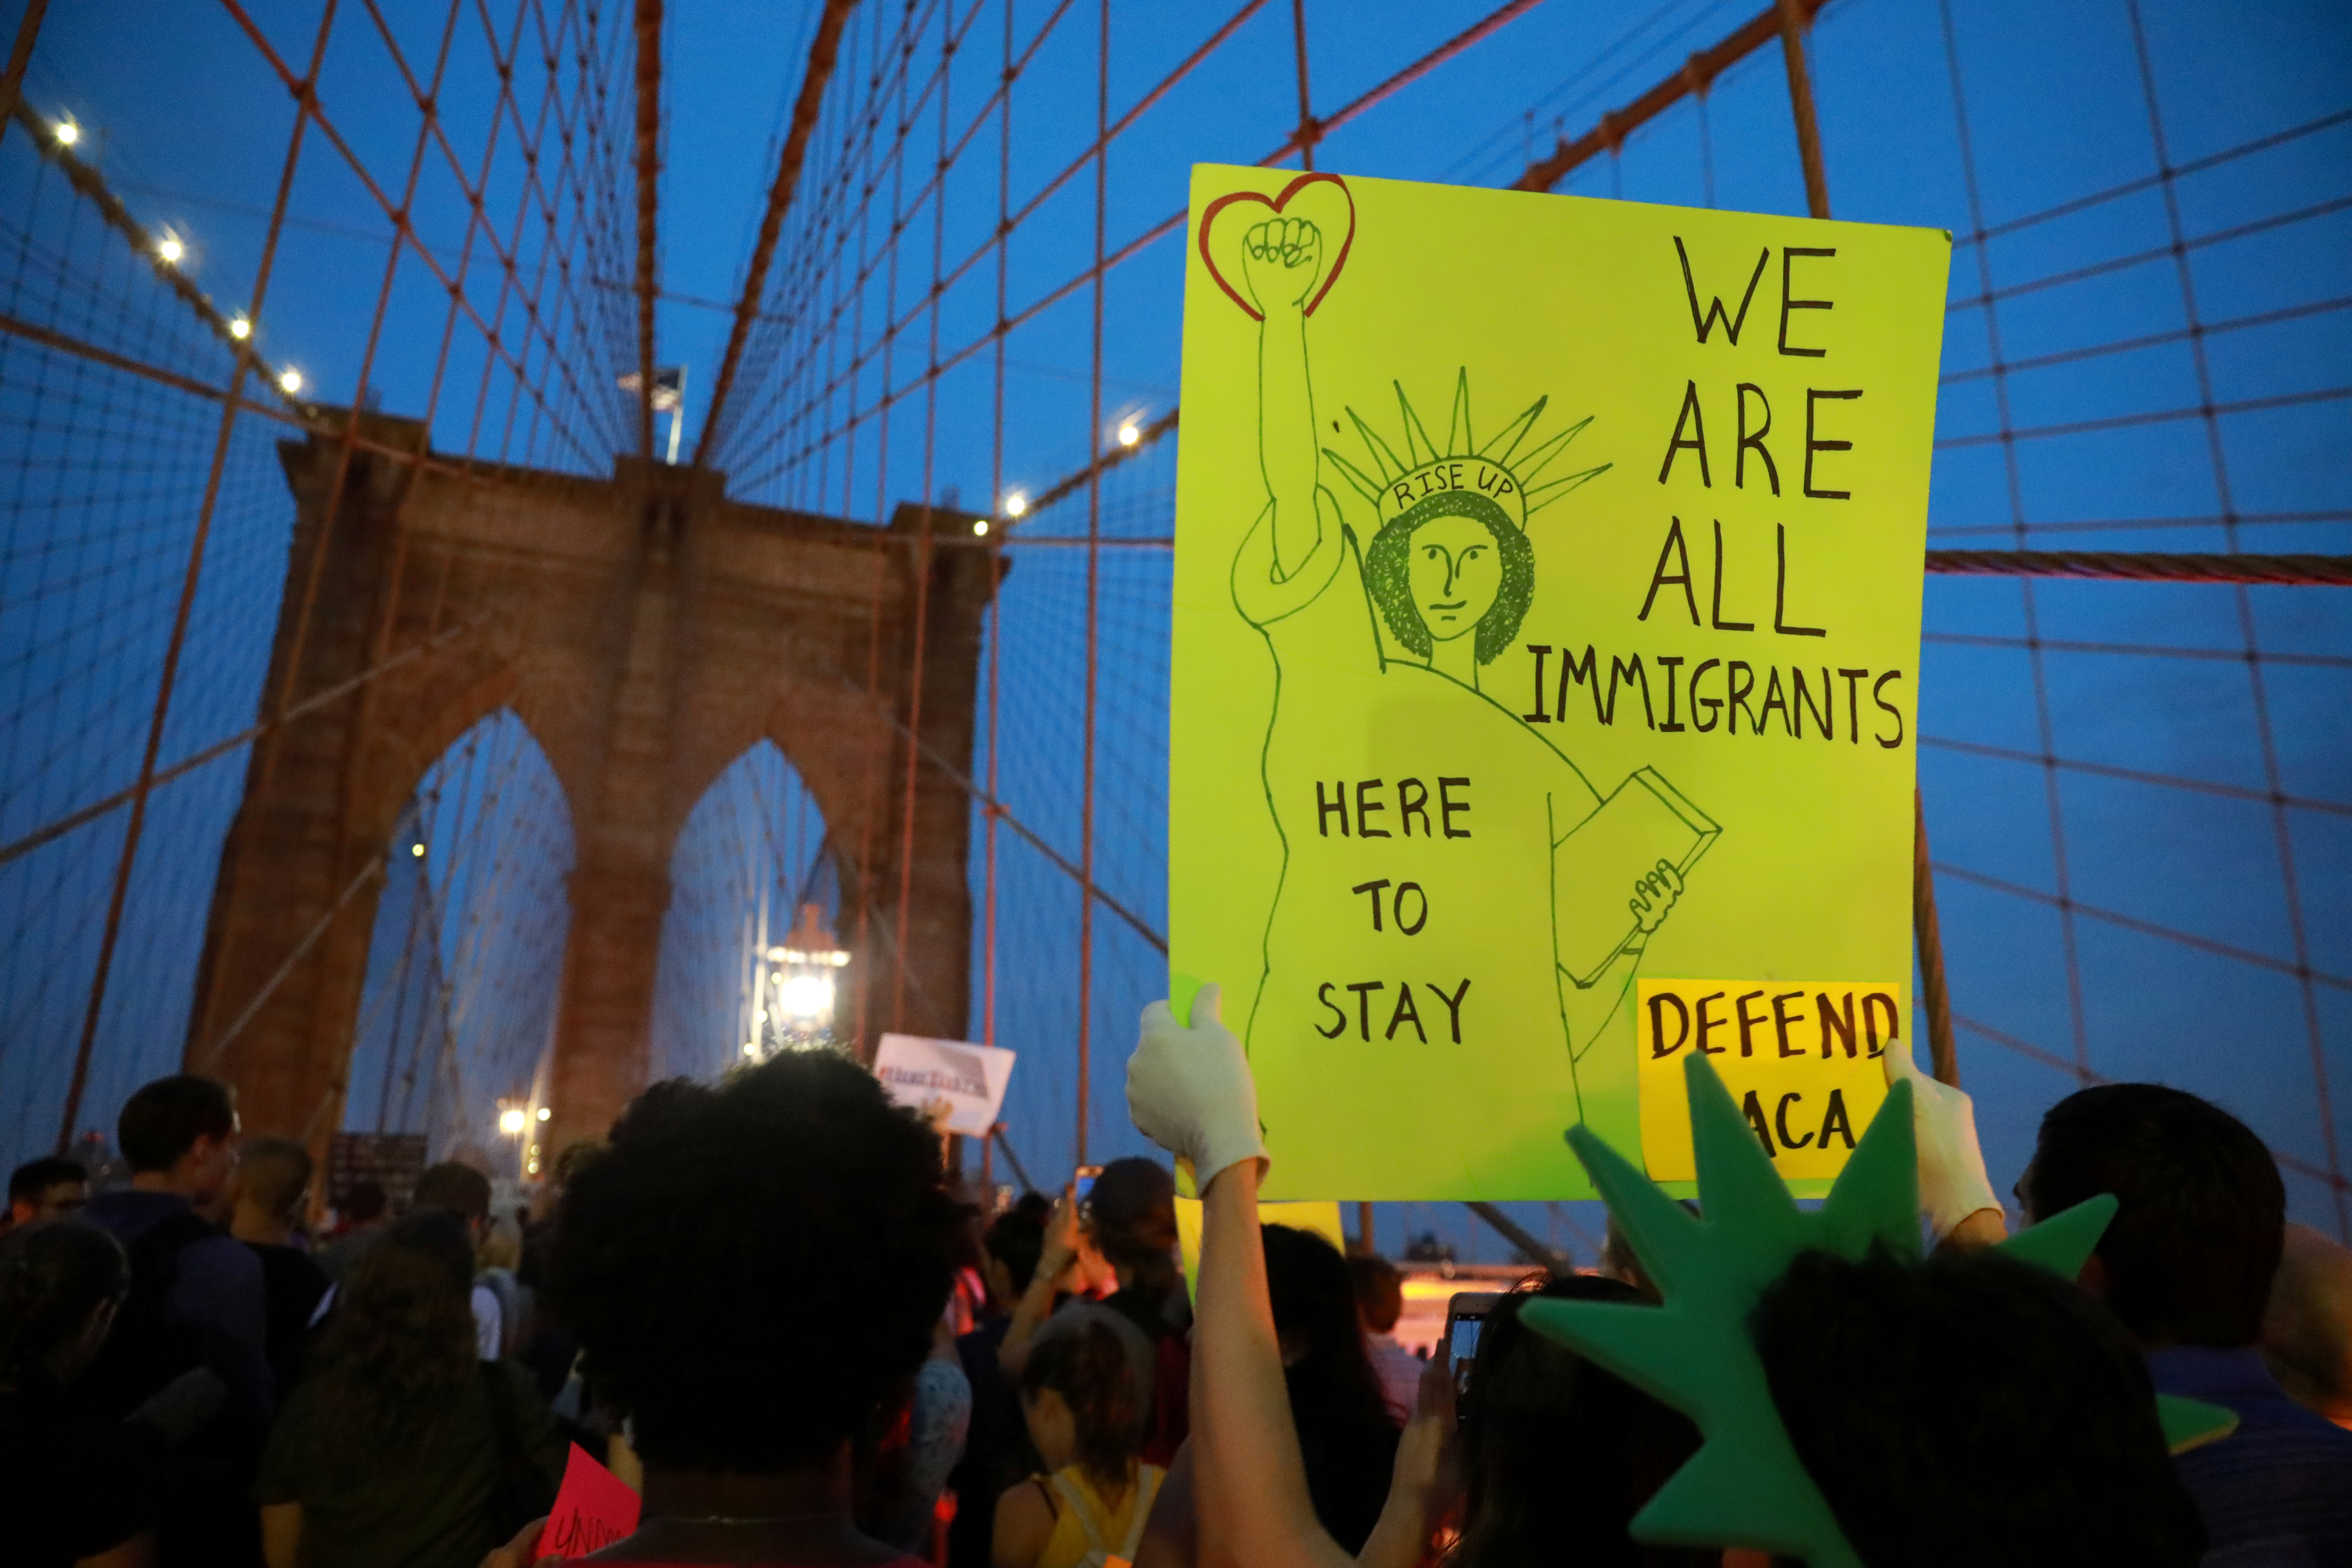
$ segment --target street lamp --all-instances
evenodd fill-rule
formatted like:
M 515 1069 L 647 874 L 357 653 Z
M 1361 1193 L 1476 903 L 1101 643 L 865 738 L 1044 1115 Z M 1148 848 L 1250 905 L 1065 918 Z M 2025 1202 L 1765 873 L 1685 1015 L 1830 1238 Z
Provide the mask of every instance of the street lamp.
M 830 1037 L 835 1011 L 838 972 L 849 963 L 851 954 L 840 948 L 819 904 L 803 904 L 799 921 L 782 944 L 769 948 L 767 957 L 773 969 L 769 980 L 773 993 L 761 1010 L 791 1045 L 803 1047 L 822 1043 Z
M 535 1123 L 548 1121 L 550 1113 L 546 1107 L 532 1107 L 527 1100 L 502 1098 L 499 1100 L 498 1130 L 501 1134 L 514 1141 L 516 1147 L 516 1164 L 521 1178 L 526 1179 L 539 1173 L 541 1145 L 526 1137 Z

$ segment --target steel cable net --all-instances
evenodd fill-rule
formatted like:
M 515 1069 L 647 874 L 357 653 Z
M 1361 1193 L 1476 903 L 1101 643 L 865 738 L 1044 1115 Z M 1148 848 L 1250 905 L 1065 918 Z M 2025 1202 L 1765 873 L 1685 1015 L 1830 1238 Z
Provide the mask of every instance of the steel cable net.
M 902 502 L 957 520 L 925 547 L 986 551 L 1010 569 L 989 612 L 971 757 L 877 771 L 843 835 L 895 832 L 908 790 L 945 763 L 972 798 L 971 1035 L 1020 1050 L 1005 1116 L 1030 1176 L 1056 1182 L 1071 1164 L 1139 1148 L 1123 1111 L 1120 1068 L 1138 1009 L 1164 987 L 1168 595 L 1183 207 L 1188 164 L 1204 160 L 1395 175 L 1801 215 L 1809 207 L 1782 28 L 1800 27 L 1826 193 L 1840 216 L 1949 227 L 1956 237 L 1930 518 L 1921 782 L 1959 1047 L 1998 1181 L 2022 1166 L 2041 1110 L 2085 1081 L 2160 1078 L 2245 1116 L 2286 1170 L 2294 1215 L 2341 1234 L 2347 1225 L 2333 1083 L 2352 1038 L 2352 763 L 2343 724 L 2352 639 L 2328 588 L 2198 579 L 2342 580 L 2352 118 L 2343 18 L 2224 15 L 2182 2 L 2021 15 L 1961 0 L 1667 0 L 1595 27 L 1582 11 L 1513 1 L 1365 20 L 1351 6 L 1263 2 L 1173 17 L 1076 1 L 813 5 L 801 106 L 694 448 L 738 499 L 884 524 Z M 652 365 L 651 316 L 630 297 L 659 258 L 629 142 L 663 131 L 657 5 L 632 16 L 532 5 L 487 26 L 468 12 L 458 35 L 516 140 L 466 178 L 425 157 L 419 195 L 371 205 L 445 116 L 423 110 L 372 6 L 334 23 L 317 102 L 382 110 L 372 188 L 348 168 L 341 143 L 303 152 L 320 204 L 381 247 L 404 209 L 421 234 L 437 188 L 447 221 L 379 293 L 280 278 L 274 297 L 389 325 L 380 363 L 444 357 L 471 374 L 339 369 L 338 395 L 424 413 L 436 452 L 601 473 L 650 411 L 615 380 Z M 4 346 L 10 438 L 29 454 L 147 409 L 153 475 L 102 463 L 82 488 L 99 498 L 11 514 L 50 580 L 100 584 L 49 632 L 18 633 L 18 604 L 85 591 L 21 588 L 12 552 L 0 636 L 63 637 L 10 711 L 53 715 L 37 766 L 12 742 L 3 809 L 21 838 L 134 774 L 155 660 L 100 652 L 154 634 L 128 605 L 181 591 L 183 562 L 98 569 L 87 542 L 154 515 L 184 551 L 188 510 L 140 510 L 139 484 L 199 494 L 219 410 L 91 350 L 225 385 L 231 363 L 144 264 L 103 268 L 89 205 L 62 192 L 27 213 L 58 304 L 11 308 L 81 351 L 19 332 Z M 760 900 L 866 862 L 800 825 L 790 770 L 748 757 L 698 808 L 678 842 L 653 1030 L 658 1070 L 712 1071 L 746 1037 Z M 55 1016 L 0 1057 L 0 1109 L 45 1146 L 69 1076 L 123 829 L 99 820 L 24 858 L 64 892 L 7 885 L 10 952 L 41 964 Z M 289 508 L 236 420 L 196 604 L 241 594 L 164 730 L 191 746 L 234 733 L 283 700 L 261 689 Z M 211 813 L 141 851 L 125 932 L 141 918 L 148 877 L 210 886 L 237 769 L 190 773 L 153 791 L 153 822 L 217 776 Z M 83 1123 L 103 1127 L 121 1092 L 177 1049 L 185 984 L 149 1005 L 136 1047 L 100 1030 Z M 1472 1255 L 1503 1246 L 1444 1205 L 1380 1219 Z M 512 153 L 545 77 L 551 122 L 575 127 L 534 179 Z M 1570 1205 L 1514 1211 L 1538 1238 L 1589 1253 L 1595 1217 Z M 281 92 L 309 38 L 249 38 L 257 80 Z M 2187 581 L 2055 581 L 1974 552 L 2071 552 L 2032 568 Z M 28 187 L 46 174 L 20 129 L 0 163 Z M 150 926 L 157 974 L 198 937 Z M 27 101 L 65 106 L 37 49 Z M 280 244 L 357 245 L 289 223 Z
M 102 1158 L 121 1099 L 149 1077 L 217 1061 L 259 1009 L 304 1000 L 280 991 L 301 956 L 374 904 L 376 963 L 341 1049 L 357 1055 L 303 1130 L 427 1130 L 439 1146 L 482 1148 L 499 1095 L 532 1092 L 561 964 L 571 832 L 560 788 L 513 713 L 417 762 L 416 793 L 387 834 L 347 854 L 332 887 L 273 889 L 268 897 L 324 910 L 292 930 L 205 928 L 240 795 L 291 762 L 281 743 L 308 726 L 369 723 L 378 681 L 472 634 L 438 613 L 449 584 L 484 570 L 404 529 L 380 615 L 349 626 L 318 612 L 320 540 L 361 527 L 345 495 L 378 464 L 478 485 L 492 510 L 500 463 L 601 474 L 635 440 L 634 401 L 615 382 L 636 352 L 632 301 L 606 285 L 627 272 L 630 19 L 593 5 L 520 4 L 504 9 L 333 6 L 255 16 L 233 3 L 173 29 L 71 31 L 50 18 L 0 144 L 8 284 L 0 327 L 0 406 L 12 489 L 0 600 L 8 714 L 0 765 L 0 913 L 9 980 L 0 1045 L 0 1149 L 17 1159 L 73 1138 Z M 123 82 L 173 79 L 172 49 L 195 49 L 233 116 L 194 145 L 110 136 L 102 107 Z M 300 529 L 280 456 L 310 442 L 336 462 L 315 531 Z M 269 979 L 236 995 L 199 996 L 198 959 L 245 943 Z M 409 862 L 422 833 L 457 857 Z M 9 16 L 21 52 L 42 17 Z M 406 420 L 349 416 L 389 405 Z

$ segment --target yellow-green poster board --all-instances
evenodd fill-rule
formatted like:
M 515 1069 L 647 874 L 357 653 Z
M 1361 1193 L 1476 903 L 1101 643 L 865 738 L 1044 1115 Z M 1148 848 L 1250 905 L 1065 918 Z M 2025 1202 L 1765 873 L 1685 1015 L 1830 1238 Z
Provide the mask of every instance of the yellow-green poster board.
M 1690 1177 L 1681 1054 L 1705 1048 L 1787 1174 L 1817 1185 L 1833 1174 L 1884 1095 L 1879 1050 L 1909 1035 L 1910 881 L 1921 570 L 1948 235 L 1922 230 L 1204 165 L 1192 187 L 1176 531 L 1171 804 L 1171 970 L 1224 984 L 1224 1017 L 1248 1046 L 1272 1160 L 1269 1197 L 1356 1199 L 1559 1199 L 1590 1192 L 1561 1135 L 1580 1120 L 1665 1180 Z

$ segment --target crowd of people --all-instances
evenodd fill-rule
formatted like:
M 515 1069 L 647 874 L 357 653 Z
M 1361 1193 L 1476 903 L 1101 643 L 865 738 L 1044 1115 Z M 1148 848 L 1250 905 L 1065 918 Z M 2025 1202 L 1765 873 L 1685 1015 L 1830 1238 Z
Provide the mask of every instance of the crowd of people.
M 1139 1157 L 993 1211 L 950 1171 L 940 1135 L 843 1055 L 792 1053 L 707 1084 L 671 1080 L 641 1094 L 596 1150 L 565 1161 L 543 1217 L 496 1215 L 489 1178 L 456 1161 L 427 1168 L 401 1205 L 375 1188 L 340 1194 L 335 1226 L 314 1232 L 311 1157 L 289 1140 L 241 1136 L 231 1091 L 199 1076 L 162 1079 L 130 1097 L 117 1128 L 129 1184 L 95 1194 L 79 1164 L 40 1159 L 14 1173 L 0 1260 L 0 1559 L 13 1564 L 527 1567 L 575 1447 L 638 1492 L 639 1523 L 598 1560 L 875 1568 L 1190 1568 L 1195 1564 L 1766 1564 L 1767 1555 L 1727 1541 L 1637 1542 L 1633 1521 L 1702 1447 L 1691 1417 L 1537 1330 L 1544 1300 L 1675 1311 L 1636 1249 L 1616 1235 L 1598 1273 L 1533 1274 L 1494 1304 L 1465 1381 L 1440 1342 L 1418 1354 L 1400 1345 L 1401 1271 L 1257 1215 L 1265 1162 L 1247 1064 L 1207 990 L 1183 1023 L 1156 1004 L 1129 1072 L 1136 1125 L 1192 1174 L 1203 1197 L 1197 1278 L 1183 1276 L 1171 1165 Z M 2205 1100 L 2157 1085 L 2097 1086 L 2052 1106 L 2016 1197 L 2028 1222 L 2113 1194 L 2116 1215 L 2072 1281 L 1994 1251 L 2009 1223 L 1985 1176 L 1965 1095 L 1918 1083 L 1915 1111 L 1926 1256 L 1805 1254 L 1764 1289 L 1746 1326 L 1786 1439 L 1863 1563 L 2112 1563 L 2255 1568 L 2352 1563 L 2352 1253 L 2287 1221 L 2278 1167 L 2245 1126 Z M 2226 1407 L 2227 1435 L 2174 1453 L 2158 1415 L 2159 1392 Z

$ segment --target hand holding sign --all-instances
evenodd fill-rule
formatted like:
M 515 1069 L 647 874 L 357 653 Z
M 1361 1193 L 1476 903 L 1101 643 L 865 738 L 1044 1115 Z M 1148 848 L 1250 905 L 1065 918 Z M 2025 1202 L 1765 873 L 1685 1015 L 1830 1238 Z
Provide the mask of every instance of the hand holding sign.
M 1212 983 L 1202 987 L 1192 1003 L 1190 1025 L 1179 1024 L 1166 1000 L 1155 1002 L 1143 1011 L 1140 1041 L 1129 1064 L 1127 1098 L 1137 1130 L 1172 1155 L 1190 1161 L 1202 1192 L 1219 1173 L 1246 1159 L 1266 1160 L 1260 1132 L 1255 1088 L 1240 1040 L 1221 1022 L 1221 988 Z
M 1962 1090 L 1918 1073 L 1907 1045 L 1890 1041 L 1882 1059 L 1888 1085 L 1907 1080 L 1912 1086 L 1920 1207 L 1937 1238 L 1947 1237 L 1971 1215 L 1989 1209 L 1999 1214 L 2003 1207 L 1988 1176 L 1974 1122 L 1972 1099 Z
M 917 1110 L 936 1131 L 982 1137 L 989 1136 L 1001 1109 L 1015 1055 L 1011 1050 L 961 1041 L 938 1040 L 898 1034 L 883 1035 L 873 1064 L 876 1074 L 896 1103 Z
M 1684 885 L 1682 875 L 1669 861 L 1662 858 L 1656 862 L 1655 869 L 1638 879 L 1629 907 L 1635 918 L 1638 933 L 1644 938 L 1657 930 L 1682 893 Z

